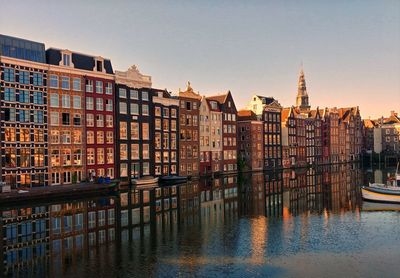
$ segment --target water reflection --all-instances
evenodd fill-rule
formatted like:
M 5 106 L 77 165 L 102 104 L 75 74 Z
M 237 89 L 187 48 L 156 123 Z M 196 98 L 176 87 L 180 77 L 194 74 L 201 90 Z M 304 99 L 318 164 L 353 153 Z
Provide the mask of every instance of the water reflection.
M 351 210 L 358 218 L 361 206 L 360 185 L 377 177 L 371 172 L 364 172 L 355 165 L 346 164 L 314 169 L 302 169 L 224 177 L 210 180 L 194 180 L 180 185 L 157 188 L 126 190 L 114 196 L 102 196 L 52 203 L 37 203 L 29 205 L 18 205 L 1 208 L 0 228 L 3 234 L 0 257 L 1 272 L 11 276 L 71 276 L 92 274 L 130 276 L 144 276 L 166 274 L 207 273 L 210 261 L 221 266 L 228 264 L 233 272 L 242 263 L 257 265 L 265 265 L 269 257 L 285 251 L 284 243 L 296 238 L 300 246 L 309 244 L 310 228 L 309 215 L 318 215 L 324 219 L 320 227 L 326 234 L 330 234 L 328 219 L 331 214 L 339 215 Z

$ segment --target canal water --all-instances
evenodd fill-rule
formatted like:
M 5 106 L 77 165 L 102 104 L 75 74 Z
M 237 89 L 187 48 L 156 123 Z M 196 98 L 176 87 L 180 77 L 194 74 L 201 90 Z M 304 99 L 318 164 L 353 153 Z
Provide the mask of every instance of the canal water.
M 256 173 L 205 180 L 191 181 L 183 184 L 151 189 L 124 191 L 111 196 L 95 196 L 72 200 L 17 204 L 9 206 L 0 206 L 1 214 L 0 228 L 3 236 L 0 255 L 0 275 L 15 277 L 355 277 L 400 277 L 400 207 L 389 205 L 384 206 L 363 202 L 361 198 L 360 186 L 371 181 L 385 182 L 389 170 L 361 170 L 358 165 L 347 164 L 311 169 L 301 169 L 264 173 Z

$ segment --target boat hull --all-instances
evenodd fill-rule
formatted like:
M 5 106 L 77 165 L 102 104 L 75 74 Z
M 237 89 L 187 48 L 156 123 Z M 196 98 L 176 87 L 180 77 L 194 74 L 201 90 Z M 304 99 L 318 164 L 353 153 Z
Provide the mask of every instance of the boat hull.
M 387 193 L 383 192 L 384 191 L 377 192 L 373 190 L 364 187 L 361 189 L 362 193 L 362 198 L 365 200 L 373 202 L 392 203 L 400 204 L 400 195 Z
M 132 180 L 132 184 L 135 185 L 139 186 L 140 185 L 148 185 L 157 184 L 159 179 L 158 180 L 158 176 L 157 178 L 135 179 Z

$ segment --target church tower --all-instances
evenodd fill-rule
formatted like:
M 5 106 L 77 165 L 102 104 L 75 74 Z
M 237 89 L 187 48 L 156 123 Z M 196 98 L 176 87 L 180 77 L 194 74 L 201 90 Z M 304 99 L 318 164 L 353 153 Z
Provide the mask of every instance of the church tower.
M 296 106 L 299 107 L 302 112 L 308 112 L 310 109 L 308 93 L 307 92 L 305 79 L 303 69 L 301 69 L 298 84 L 298 92 L 296 100 Z

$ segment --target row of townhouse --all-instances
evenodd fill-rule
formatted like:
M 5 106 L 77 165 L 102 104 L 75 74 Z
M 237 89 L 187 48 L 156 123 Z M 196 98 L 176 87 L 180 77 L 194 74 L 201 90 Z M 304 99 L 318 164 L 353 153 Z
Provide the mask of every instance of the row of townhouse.
M 118 178 L 127 183 L 131 177 L 176 175 L 193 176 L 237 172 L 238 157 L 245 161 L 245 168 L 251 170 L 270 169 L 326 163 L 335 163 L 356 160 L 362 149 L 362 123 L 358 107 L 310 110 L 303 70 L 300 74 L 296 106 L 284 108 L 272 97 L 254 95 L 244 111 L 238 112 L 230 91 L 214 96 L 202 96 L 188 84 L 186 89 L 173 95 L 165 89 L 152 88 L 152 77 L 142 74 L 135 65 L 124 71 L 114 71 L 110 60 L 100 56 L 90 55 L 64 49 L 50 48 L 45 50 L 45 44 L 7 36 L 0 35 L 1 145 L 2 162 L 0 172 L 3 181 L 15 187 L 28 187 L 69 184 L 95 180 L 99 177 Z
M 363 120 L 363 150 L 368 153 L 384 153 L 390 155 L 396 155 L 400 154 L 400 118 L 397 112 L 392 111 L 388 117 L 383 117 L 374 120 L 368 119 Z
M 230 92 L 210 97 L 201 96 L 188 85 L 187 90 L 174 96 L 166 90 L 153 88 L 151 76 L 143 75 L 134 65 L 126 71 L 114 71 L 110 60 L 99 56 L 85 54 L 65 49 L 50 48 L 46 50 L 43 43 L 8 36 L 0 35 L 1 145 L 2 162 L 0 169 L 1 180 L 15 188 L 70 184 L 95 180 L 99 177 L 117 178 L 126 182 L 132 177 L 172 175 L 193 176 L 210 173 L 233 172 L 237 170 L 237 110 Z
M 244 170 L 264 170 L 280 168 L 299 167 L 310 165 L 315 165 L 350 162 L 359 160 L 363 145 L 363 128 L 359 107 L 339 108 L 311 109 L 309 103 L 305 80 L 303 71 L 301 70 L 298 85 L 298 90 L 296 106 L 283 108 L 274 98 L 254 95 L 246 109 L 238 112 L 238 150 L 240 159 L 244 162 Z

